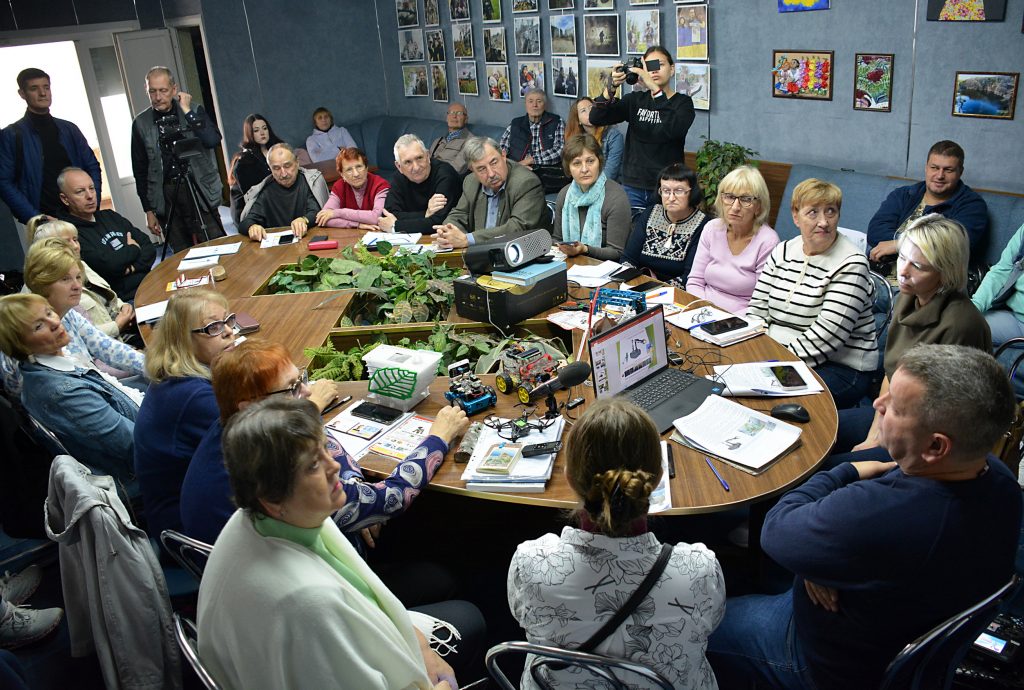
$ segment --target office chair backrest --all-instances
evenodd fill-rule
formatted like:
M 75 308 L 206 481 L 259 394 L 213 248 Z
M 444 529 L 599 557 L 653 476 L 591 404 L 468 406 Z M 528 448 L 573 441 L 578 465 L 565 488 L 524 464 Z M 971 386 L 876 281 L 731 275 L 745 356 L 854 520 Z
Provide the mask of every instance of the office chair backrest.
M 608 687 L 618 690 L 625 690 L 628 686 L 612 672 L 618 671 L 633 675 L 633 682 L 638 676 L 652 686 L 668 690 L 672 690 L 672 684 L 657 672 L 637 662 L 590 653 L 568 650 L 521 641 L 513 641 L 498 644 L 491 648 L 486 654 L 486 666 L 492 678 L 504 690 L 517 690 L 518 684 L 511 683 L 498 666 L 497 658 L 512 653 L 522 653 L 534 656 L 530 669 L 532 677 L 537 686 L 546 689 L 550 687 L 540 672 L 543 667 L 556 664 L 561 665 L 577 666 L 604 680 Z
M 194 576 L 197 581 L 201 581 L 206 562 L 212 550 L 212 546 L 204 542 L 192 538 L 173 530 L 165 530 L 160 534 L 160 539 L 166 551 L 184 568 Z
M 182 653 L 199 679 L 207 690 L 220 690 L 220 687 L 202 664 L 198 655 L 197 630 L 193 621 L 174 612 L 173 616 L 175 636 Z

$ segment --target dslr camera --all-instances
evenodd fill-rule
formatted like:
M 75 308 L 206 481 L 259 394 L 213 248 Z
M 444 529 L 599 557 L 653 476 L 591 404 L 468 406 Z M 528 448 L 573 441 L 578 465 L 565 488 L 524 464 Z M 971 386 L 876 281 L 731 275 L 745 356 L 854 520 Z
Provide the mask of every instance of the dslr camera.
M 159 135 L 159 142 L 161 149 L 169 153 L 173 152 L 174 144 L 185 137 L 184 129 L 180 123 L 177 114 L 173 111 L 158 118 L 155 123 L 158 129 Z
M 633 56 L 624 60 L 623 65 L 615 68 L 617 71 L 626 73 L 626 83 L 630 85 L 634 85 L 639 81 L 640 77 L 636 73 L 628 72 L 628 68 L 634 68 L 645 69 L 648 71 L 655 71 L 661 68 L 661 61 L 657 59 L 644 62 L 641 58 Z

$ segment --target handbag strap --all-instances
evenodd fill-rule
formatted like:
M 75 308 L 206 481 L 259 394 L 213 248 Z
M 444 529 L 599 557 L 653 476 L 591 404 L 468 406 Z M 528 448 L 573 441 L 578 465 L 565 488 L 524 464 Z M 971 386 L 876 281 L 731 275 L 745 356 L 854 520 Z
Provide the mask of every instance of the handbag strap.
M 578 647 L 578 651 L 591 652 L 624 622 L 624 621 L 639 605 L 652 588 L 665 569 L 673 551 L 673 544 L 664 544 L 656 561 L 651 570 L 625 603 L 619 609 L 598 631 Z

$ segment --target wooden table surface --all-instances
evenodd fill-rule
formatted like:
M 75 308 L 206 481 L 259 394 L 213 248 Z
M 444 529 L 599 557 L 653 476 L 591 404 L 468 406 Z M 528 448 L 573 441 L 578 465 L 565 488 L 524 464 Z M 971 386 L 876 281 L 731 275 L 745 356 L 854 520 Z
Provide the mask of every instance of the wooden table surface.
M 294 263 L 307 254 L 306 239 L 315 234 L 326 234 L 343 246 L 354 243 L 363 233 L 357 230 L 312 228 L 302 242 L 261 250 L 258 244 L 242 237 L 219 238 L 208 244 L 221 244 L 242 241 L 240 252 L 219 259 L 228 274 L 215 288 L 228 298 L 230 310 L 248 312 L 262 324 L 258 336 L 283 343 L 298 366 L 308 363 L 302 348 L 321 345 L 338 322 L 351 297 L 350 292 L 338 291 L 299 294 L 255 295 L 280 265 Z M 803 426 L 802 444 L 757 477 L 720 462 L 711 460 L 732 489 L 726 492 L 698 453 L 673 442 L 676 472 L 671 488 L 673 507 L 669 514 L 703 513 L 730 509 L 775 496 L 796 485 L 816 469 L 835 441 L 838 415 L 828 390 L 818 395 L 784 398 L 738 398 L 750 408 L 767 413 L 774 405 L 784 402 L 798 402 L 810 411 L 811 421 Z M 564 478 L 564 456 L 559 453 L 551 482 L 544 493 L 522 494 L 486 493 L 467 490 L 460 477 L 465 467 L 454 462 L 451 453 L 432 481 L 430 489 L 501 501 L 565 508 L 574 506 L 574 498 Z M 695 348 L 711 348 L 735 363 L 772 360 L 791 361 L 797 357 L 765 335 L 722 349 L 699 342 L 684 331 L 673 326 L 668 348 L 683 354 Z M 186 252 L 180 252 L 155 268 L 142 283 L 136 297 L 137 307 L 167 299 L 166 284 L 178 276 L 177 265 Z M 431 385 L 431 396 L 418 405 L 415 412 L 430 416 L 446 403 L 443 396 L 449 382 L 442 376 Z M 389 473 L 394 468 L 394 461 L 369 455 L 360 462 L 371 475 Z M 496 414 L 517 417 L 522 408 L 514 407 L 515 397 L 500 395 Z M 367 381 L 342 383 L 345 393 L 357 398 L 366 395 Z M 584 384 L 569 393 L 558 393 L 559 402 L 580 394 L 589 402 L 593 399 L 592 387 Z M 315 309 L 325 298 L 340 292 L 339 298 Z M 577 417 L 586 409 L 586 403 L 570 413 Z M 333 256 L 339 251 L 317 252 L 318 256 Z M 191 271 L 188 276 L 202 275 L 205 271 Z M 493 376 L 482 376 L 485 382 L 493 383 Z M 483 419 L 484 413 L 479 413 L 472 419 Z M 709 373 L 698 367 L 697 375 Z

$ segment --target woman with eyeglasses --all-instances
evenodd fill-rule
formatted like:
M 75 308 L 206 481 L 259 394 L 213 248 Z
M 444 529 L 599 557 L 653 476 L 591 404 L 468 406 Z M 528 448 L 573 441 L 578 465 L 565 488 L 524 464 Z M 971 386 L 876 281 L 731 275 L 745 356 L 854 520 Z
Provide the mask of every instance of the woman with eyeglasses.
M 777 245 L 770 255 L 751 297 L 747 314 L 765 320 L 769 335 L 814 369 L 829 389 L 838 409 L 854 406 L 867 392 L 878 363 L 878 351 L 872 307 L 873 293 L 867 258 L 850 240 L 837 231 L 843 194 L 837 185 L 810 177 L 797 185 L 792 194 L 791 209 L 794 224 L 801 230 L 799 236 Z
M 710 218 L 699 209 L 703 196 L 694 172 L 680 163 L 674 163 L 661 170 L 658 175 L 659 202 L 647 207 L 635 220 L 623 254 L 625 260 L 633 266 L 650 270 L 661 280 L 683 285 L 691 269 L 699 239 Z
M 137 420 L 135 430 L 135 468 L 144 505 L 148 534 L 156 539 L 164 529 L 181 530 L 179 499 L 182 481 L 193 454 L 203 436 L 219 415 L 210 380 L 210 367 L 217 357 L 235 344 L 235 313 L 229 313 L 227 299 L 211 289 L 198 288 L 174 292 L 170 299 L 165 313 L 156 327 L 146 353 L 146 371 L 151 383 Z
M 720 181 L 714 206 L 717 217 L 709 222 L 701 234 L 691 270 L 686 281 L 685 289 L 696 297 L 704 299 L 729 312 L 740 315 L 745 313 L 756 282 L 770 253 L 779 242 L 778 234 L 764 222 L 770 213 L 770 199 L 766 183 L 758 170 L 750 166 L 740 166 L 729 173 Z
M 321 227 L 360 228 L 376 230 L 383 211 L 390 184 L 383 178 L 368 171 L 368 158 L 359 148 L 350 147 L 340 150 L 336 158 L 337 171 L 342 176 L 332 186 L 330 195 L 324 207 L 316 216 L 316 225 Z

